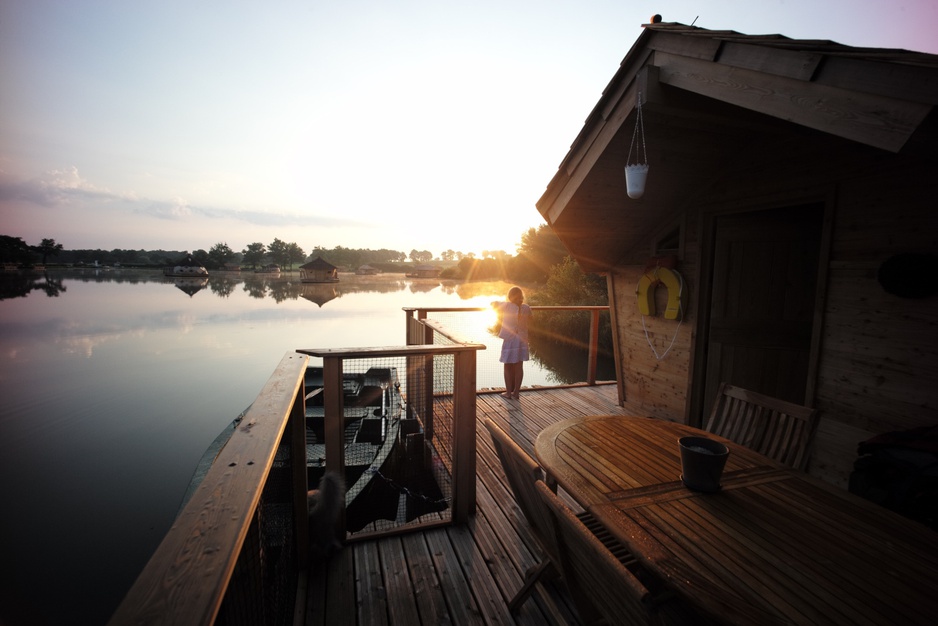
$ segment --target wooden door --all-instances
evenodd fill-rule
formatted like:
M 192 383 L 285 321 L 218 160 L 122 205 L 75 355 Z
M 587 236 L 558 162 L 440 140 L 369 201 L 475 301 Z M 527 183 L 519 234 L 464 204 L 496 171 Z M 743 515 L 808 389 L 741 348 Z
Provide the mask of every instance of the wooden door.
M 715 217 L 705 380 L 704 413 L 712 406 L 718 386 L 723 381 L 779 398 L 804 404 L 807 386 L 823 214 L 823 204 L 801 206 Z

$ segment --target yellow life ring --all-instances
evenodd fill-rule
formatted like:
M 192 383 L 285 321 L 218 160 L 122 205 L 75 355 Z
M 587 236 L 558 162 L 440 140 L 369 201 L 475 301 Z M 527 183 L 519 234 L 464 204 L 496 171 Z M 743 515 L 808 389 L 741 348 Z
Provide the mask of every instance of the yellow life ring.
M 678 319 L 682 309 L 683 281 L 680 275 L 676 271 L 662 267 L 658 267 L 653 270 L 647 271 L 639 281 L 637 290 L 638 302 L 638 308 L 642 315 L 655 315 L 655 308 L 654 295 L 658 285 L 662 284 L 668 289 L 668 301 L 664 315 L 665 319 Z

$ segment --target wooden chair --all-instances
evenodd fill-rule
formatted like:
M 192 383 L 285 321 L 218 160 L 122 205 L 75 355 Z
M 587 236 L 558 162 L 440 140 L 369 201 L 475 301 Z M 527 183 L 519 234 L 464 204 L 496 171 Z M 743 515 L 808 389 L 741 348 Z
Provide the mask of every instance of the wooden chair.
M 804 471 L 807 467 L 811 445 L 818 420 L 817 410 L 768 396 L 724 383 L 720 387 L 705 430 L 726 438 L 752 449 L 792 468 Z
M 525 573 L 523 585 L 508 604 L 510 611 L 515 612 L 530 595 L 538 581 L 545 575 L 564 575 L 559 568 L 558 550 L 550 514 L 536 490 L 536 484 L 546 478 L 541 468 L 504 430 L 487 418 L 484 423 L 491 436 L 496 453 L 501 463 L 510 487 L 521 510 L 531 527 L 535 537 L 544 552 L 544 559 Z M 592 529 L 594 538 L 622 564 L 636 564 L 635 557 L 588 513 L 580 513 L 581 524 Z
M 655 602 L 652 595 L 642 582 L 611 553 L 581 522 L 557 495 L 550 490 L 544 482 L 539 482 L 535 485 L 538 494 L 549 513 L 562 570 L 565 576 L 565 582 L 573 597 L 584 621 L 588 621 L 597 613 L 609 624 L 640 624 L 658 622 L 655 615 Z

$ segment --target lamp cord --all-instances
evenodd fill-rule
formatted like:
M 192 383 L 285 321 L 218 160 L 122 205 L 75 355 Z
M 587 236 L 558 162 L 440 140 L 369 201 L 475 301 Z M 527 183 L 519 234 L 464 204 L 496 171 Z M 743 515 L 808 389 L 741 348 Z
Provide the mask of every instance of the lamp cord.
M 632 150 L 636 142 L 636 138 L 639 133 L 639 129 L 641 128 L 641 146 L 644 159 L 643 163 L 647 163 L 647 151 L 645 143 L 645 136 L 643 124 L 642 105 L 641 107 L 642 96 L 641 92 L 638 92 L 637 103 L 637 117 L 629 152 L 626 163 L 626 165 L 630 165 Z

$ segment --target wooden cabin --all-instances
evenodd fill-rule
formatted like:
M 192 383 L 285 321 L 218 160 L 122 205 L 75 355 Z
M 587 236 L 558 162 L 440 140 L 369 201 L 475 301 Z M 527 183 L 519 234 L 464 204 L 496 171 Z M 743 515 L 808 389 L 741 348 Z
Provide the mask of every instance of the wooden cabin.
M 300 267 L 300 278 L 302 283 L 329 283 L 338 282 L 337 267 L 329 263 L 320 257 L 319 257 L 301 266 Z
M 796 41 L 780 35 L 752 36 L 665 23 L 647 24 L 610 82 L 536 206 L 583 270 L 607 276 L 616 351 L 619 402 L 631 413 L 701 426 L 722 381 L 820 409 L 809 473 L 845 487 L 861 442 L 875 435 L 938 424 L 938 308 L 936 258 L 938 251 L 938 56 L 908 51 L 849 47 L 826 41 Z M 637 162 L 649 165 L 643 196 L 629 198 L 623 167 Z
M 414 267 L 413 271 L 406 273 L 406 277 L 417 278 L 438 278 L 442 270 L 440 267 L 429 264 L 421 264 Z
M 371 276 L 379 274 L 379 270 L 373 266 L 365 264 L 360 266 L 356 271 L 356 275 L 364 275 Z

